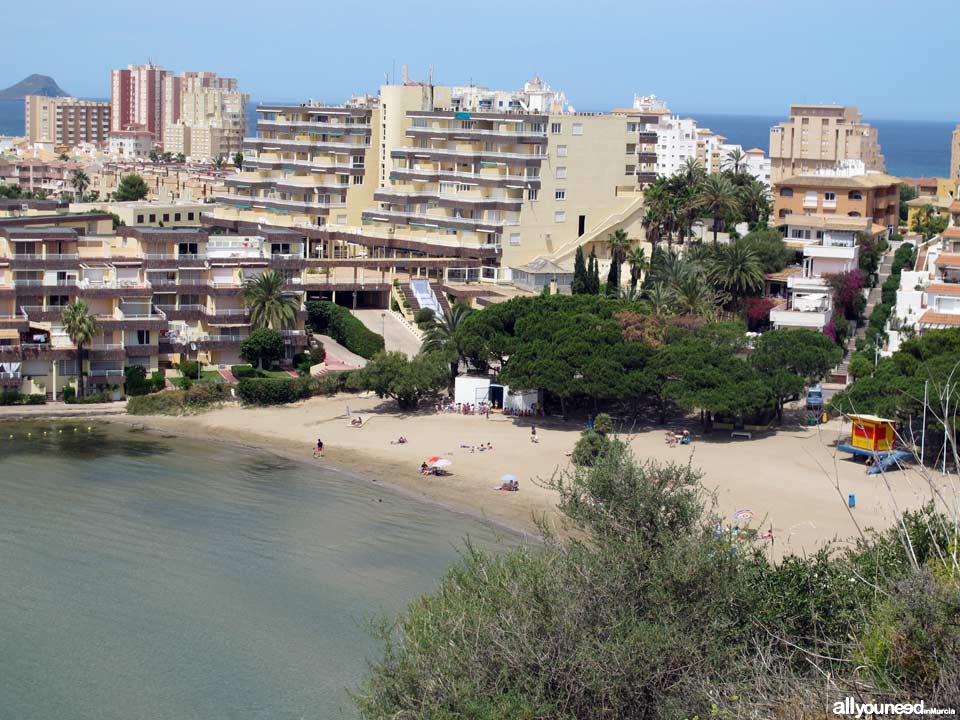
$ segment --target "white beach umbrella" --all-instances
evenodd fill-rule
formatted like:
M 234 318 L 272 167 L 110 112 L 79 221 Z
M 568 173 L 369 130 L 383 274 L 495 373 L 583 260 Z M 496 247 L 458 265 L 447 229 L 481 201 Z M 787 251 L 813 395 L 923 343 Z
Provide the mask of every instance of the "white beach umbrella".
M 452 464 L 452 460 L 445 458 L 441 458 L 431 463 L 432 467 L 442 468 L 450 466 Z
M 510 474 L 506 474 L 501 476 L 500 480 L 503 482 L 511 482 L 517 479 L 518 478 L 514 475 Z

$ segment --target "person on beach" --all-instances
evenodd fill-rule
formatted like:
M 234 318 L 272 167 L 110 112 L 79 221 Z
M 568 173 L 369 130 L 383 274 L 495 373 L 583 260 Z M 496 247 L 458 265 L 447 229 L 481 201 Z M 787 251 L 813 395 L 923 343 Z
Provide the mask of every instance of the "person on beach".
M 398 444 L 400 445 L 405 444 L 409 441 L 403 436 L 401 436 L 395 441 L 391 441 L 391 444 Z
M 428 474 L 430 469 L 427 463 L 423 462 L 420 467 L 420 472 L 423 476 Z
M 324 445 L 321 439 L 318 438 L 317 441 L 313 456 L 315 458 L 322 458 L 324 451 Z
M 350 425 L 354 427 L 362 427 L 363 423 L 362 417 L 360 416 L 356 416 L 358 417 L 354 418 L 350 421 Z
M 532 443 L 537 443 L 539 442 L 536 431 L 536 427 L 535 426 L 531 426 L 531 434 L 530 439 Z

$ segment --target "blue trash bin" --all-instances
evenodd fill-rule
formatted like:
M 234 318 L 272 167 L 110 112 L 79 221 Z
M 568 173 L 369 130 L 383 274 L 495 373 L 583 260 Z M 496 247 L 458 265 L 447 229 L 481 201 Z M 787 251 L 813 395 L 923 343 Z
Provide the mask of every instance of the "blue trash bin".
M 848 499 L 848 504 L 849 508 L 854 508 L 856 503 L 854 494 L 849 494 Z

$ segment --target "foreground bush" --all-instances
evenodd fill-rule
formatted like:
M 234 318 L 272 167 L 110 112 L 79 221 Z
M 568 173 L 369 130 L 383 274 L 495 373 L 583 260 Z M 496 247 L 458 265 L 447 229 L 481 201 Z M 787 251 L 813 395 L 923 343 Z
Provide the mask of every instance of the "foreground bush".
M 260 405 L 271 405 L 292 403 L 310 396 L 315 386 L 311 380 L 306 378 L 244 378 L 238 383 L 237 390 L 240 398 L 245 404 Z
M 130 398 L 127 405 L 127 413 L 133 415 L 178 415 L 205 410 L 218 405 L 231 398 L 228 386 L 221 384 L 196 384 L 185 390 L 171 391 L 166 391 Z
M 37 405 L 46 403 L 46 396 L 43 394 L 36 394 L 22 395 L 17 391 L 4 391 L 0 392 L 0 405 Z
M 742 533 L 719 532 L 696 472 L 687 466 L 635 462 L 621 443 L 613 442 L 593 465 L 548 483 L 560 495 L 559 507 L 577 531 L 574 539 L 561 540 L 548 534 L 543 547 L 524 547 L 495 556 L 468 547 L 461 562 L 450 570 L 437 591 L 414 602 L 395 624 L 380 628 L 386 651 L 354 699 L 364 718 L 610 718 L 821 718 L 854 688 L 862 702 L 924 698 L 928 706 L 960 703 L 956 613 L 960 600 L 956 559 L 949 560 L 949 520 L 926 512 L 905 515 L 902 526 L 912 541 L 903 543 L 895 530 L 867 536 L 851 551 L 787 558 L 776 566 Z
M 370 360 L 365 367 L 354 372 L 352 380 L 357 388 L 372 391 L 382 398 L 388 397 L 396 400 L 401 409 L 415 409 L 423 399 L 434 395 L 446 386 L 449 375 L 448 362 L 442 353 L 437 352 L 433 353 L 421 352 L 410 360 L 403 352 L 393 351 L 379 353 Z
M 370 330 L 347 309 L 328 301 L 311 301 L 306 304 L 309 324 L 315 332 L 327 335 L 354 353 L 368 359 L 384 349 L 384 340 L 382 336 Z

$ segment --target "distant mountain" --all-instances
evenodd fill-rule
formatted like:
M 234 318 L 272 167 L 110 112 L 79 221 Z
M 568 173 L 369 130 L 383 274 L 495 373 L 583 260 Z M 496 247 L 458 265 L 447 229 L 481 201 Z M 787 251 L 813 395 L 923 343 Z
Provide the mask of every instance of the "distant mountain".
M 48 76 L 33 74 L 14 85 L 0 91 L 0 100 L 22 100 L 28 95 L 36 95 L 52 97 L 69 96 L 67 92 L 60 88 L 54 79 Z

